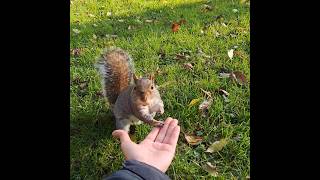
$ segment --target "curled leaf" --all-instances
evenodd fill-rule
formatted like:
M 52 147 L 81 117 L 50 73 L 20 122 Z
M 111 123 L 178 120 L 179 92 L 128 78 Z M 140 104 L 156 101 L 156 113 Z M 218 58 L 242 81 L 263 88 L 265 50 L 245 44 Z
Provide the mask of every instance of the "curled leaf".
M 171 29 L 172 27 L 172 32 L 177 32 L 179 30 L 180 26 L 181 25 L 177 23 L 173 23 Z
M 73 49 L 71 49 L 70 52 L 72 55 L 76 57 L 80 55 L 81 51 L 81 49 L 77 48 Z
M 188 106 L 190 107 L 193 106 L 198 103 L 201 99 L 202 98 L 198 98 L 196 99 L 192 99 Z
M 217 177 L 218 176 L 217 167 L 213 165 L 209 162 L 208 162 L 203 166 L 204 170 L 205 170 L 211 175 L 215 177 Z
M 199 136 L 191 135 L 189 135 L 185 134 L 184 136 L 185 138 L 188 143 L 188 144 L 192 145 L 196 145 L 200 144 L 203 140 L 203 138 Z
M 207 101 L 207 99 L 202 102 L 199 106 L 199 109 L 201 112 L 202 117 L 207 117 L 208 115 L 208 109 L 211 105 L 213 101 L 213 99 L 211 98 L 209 99 Z
M 204 152 L 214 153 L 212 152 L 217 152 L 221 150 L 222 150 L 222 149 L 227 143 L 228 142 L 226 138 L 222 138 L 224 139 L 219 139 L 221 140 L 217 141 L 210 145 L 210 147 Z
M 231 49 L 228 51 L 228 55 L 231 60 L 232 60 L 234 51 L 235 50 Z
M 242 72 L 238 71 L 233 71 L 235 72 L 232 72 L 230 77 L 235 80 L 241 85 L 243 85 L 247 83 L 247 80 L 245 76 Z
M 212 11 L 213 9 L 213 7 L 209 5 L 205 4 L 202 6 L 202 10 L 206 12 L 208 11 Z
M 79 34 L 81 31 L 77 29 L 72 29 L 75 34 Z
M 211 92 L 203 90 L 204 89 L 200 88 L 201 90 L 207 97 L 212 98 Z
M 193 65 L 190 63 L 185 63 L 184 62 L 183 67 L 189 70 L 192 70 L 193 69 Z
M 219 89 L 219 91 L 222 95 L 229 96 L 229 93 L 226 91 L 222 89 Z

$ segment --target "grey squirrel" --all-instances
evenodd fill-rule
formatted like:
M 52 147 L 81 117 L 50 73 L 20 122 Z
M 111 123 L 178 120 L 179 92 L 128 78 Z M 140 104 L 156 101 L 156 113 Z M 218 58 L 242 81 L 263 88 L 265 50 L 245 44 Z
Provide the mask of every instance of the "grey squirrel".
M 130 125 L 136 124 L 137 125 L 142 123 L 142 121 L 153 126 L 163 126 L 163 122 L 153 119 L 157 112 L 163 115 L 164 111 L 164 105 L 154 80 L 153 74 L 148 77 L 137 77 L 134 72 L 134 64 L 130 55 L 122 49 L 112 47 L 105 50 L 99 59 L 96 65 L 102 77 L 101 80 L 104 96 L 108 99 L 112 111 L 116 121 L 116 129 L 122 129 L 129 132 L 130 128 Z

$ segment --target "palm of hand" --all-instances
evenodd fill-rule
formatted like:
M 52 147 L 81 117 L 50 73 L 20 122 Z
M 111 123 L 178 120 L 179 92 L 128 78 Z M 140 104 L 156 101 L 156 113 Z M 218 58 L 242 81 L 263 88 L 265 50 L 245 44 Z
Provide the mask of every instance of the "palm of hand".
M 139 144 L 133 143 L 130 139 L 127 133 L 121 130 L 116 130 L 113 135 L 120 138 L 121 142 L 121 148 L 124 153 L 126 160 L 137 160 L 139 161 L 155 167 L 164 172 L 167 170 L 174 156 L 177 142 L 179 136 L 180 128 L 177 124 L 178 122 L 176 119 L 168 118 L 165 122 L 163 127 L 161 129 L 157 127 L 153 129 L 145 139 Z

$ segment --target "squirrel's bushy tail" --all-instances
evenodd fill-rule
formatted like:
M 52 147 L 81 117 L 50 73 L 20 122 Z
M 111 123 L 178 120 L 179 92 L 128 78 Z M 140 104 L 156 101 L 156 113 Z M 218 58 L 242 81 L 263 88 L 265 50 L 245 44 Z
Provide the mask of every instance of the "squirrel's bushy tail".
M 98 60 L 97 64 L 95 65 L 98 69 L 102 77 L 102 85 L 104 96 L 108 98 L 109 103 L 110 103 L 112 107 L 115 103 L 121 91 L 128 87 L 131 82 L 132 82 L 134 70 L 134 66 L 131 58 L 128 53 L 119 48 L 112 47 L 112 48 L 105 49 L 102 55 Z

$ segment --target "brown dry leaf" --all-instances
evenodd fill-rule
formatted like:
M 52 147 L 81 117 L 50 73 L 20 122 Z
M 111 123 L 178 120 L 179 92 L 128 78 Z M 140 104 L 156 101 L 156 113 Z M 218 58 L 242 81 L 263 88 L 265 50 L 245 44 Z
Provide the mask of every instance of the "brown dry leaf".
M 190 107 L 193 106 L 198 103 L 201 99 L 202 98 L 199 98 L 195 99 L 191 100 L 191 101 L 188 106 Z
M 103 91 L 98 91 L 97 93 L 96 91 L 96 96 L 99 97 L 104 97 Z
M 203 166 L 204 170 L 205 170 L 211 175 L 215 177 L 217 177 L 218 176 L 217 167 L 213 165 L 209 162 L 208 162 Z
M 203 138 L 199 136 L 191 135 L 184 134 L 184 136 L 186 140 L 188 143 L 188 144 L 192 145 L 196 145 L 200 144 L 203 140 Z
M 76 49 L 72 49 L 70 50 L 70 54 L 72 54 L 72 55 L 77 57 L 78 56 L 80 55 L 81 51 L 81 49 L 79 48 L 74 48 Z
M 235 80 L 241 85 L 243 85 L 247 83 L 247 80 L 245 76 L 242 72 L 238 71 L 235 71 L 231 73 L 230 77 Z
M 184 63 L 183 66 L 185 68 L 188 70 L 192 70 L 193 69 L 193 65 L 190 63 Z
M 219 139 L 221 140 L 217 141 L 210 145 L 210 147 L 204 152 L 214 153 L 212 152 L 217 152 L 221 150 L 222 150 L 223 147 L 226 146 L 226 145 L 228 142 L 226 138 L 222 138 L 224 139 Z
M 210 99 L 206 99 L 199 105 L 199 109 L 201 112 L 202 117 L 207 117 L 208 115 L 208 109 L 211 105 L 213 101 L 213 100 L 211 97 Z
M 179 30 L 180 26 L 180 24 L 174 22 L 172 25 L 172 30 L 173 32 L 177 32 Z
M 186 24 L 187 21 L 185 19 L 181 19 L 178 24 L 183 25 L 181 24 Z

